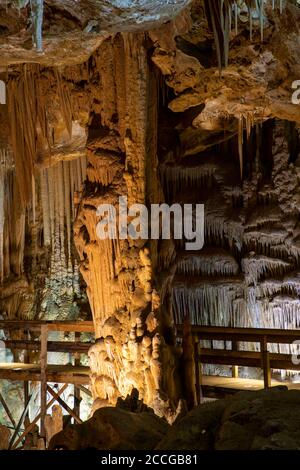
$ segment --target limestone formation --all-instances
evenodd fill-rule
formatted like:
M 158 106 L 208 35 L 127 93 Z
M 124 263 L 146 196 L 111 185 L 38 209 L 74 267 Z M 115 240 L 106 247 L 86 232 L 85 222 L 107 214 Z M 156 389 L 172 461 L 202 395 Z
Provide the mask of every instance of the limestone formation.
M 47 415 L 45 419 L 46 437 L 47 446 L 48 446 L 53 436 L 57 434 L 63 430 L 63 413 L 61 407 L 57 405 L 52 406 L 52 411 L 51 415 Z
M 92 418 L 81 425 L 71 425 L 64 430 L 53 437 L 50 443 L 50 449 L 81 450 L 93 449 L 104 450 L 133 450 L 154 449 L 166 432 L 169 426 L 164 420 L 151 413 L 144 412 L 140 413 L 133 413 L 117 408 L 104 408 L 95 412 Z
M 0 106 L 0 316 L 5 319 L 93 319 L 96 339 L 90 350 L 91 386 L 95 410 L 119 403 L 136 389 L 143 404 L 173 422 L 185 398 L 190 408 L 195 402 L 191 346 L 186 336 L 184 345 L 178 337 L 175 325 L 187 318 L 193 324 L 240 327 L 299 328 L 299 192 L 300 106 L 292 102 L 294 83 L 300 79 L 299 35 L 300 31 L 300 10 L 296 1 L 261 1 L 259 9 L 248 1 L 193 0 L 130 2 L 92 0 L 88 2 L 51 0 L 44 2 L 42 53 L 32 46 L 32 33 L 38 50 L 41 46 L 40 23 L 26 0 L 16 9 L 15 1 L 0 3 L 0 78 L 6 85 L 8 103 Z M 118 206 L 120 197 L 126 197 L 128 204 L 205 204 L 205 247 L 199 251 L 185 251 L 185 240 L 166 240 L 126 239 L 117 231 L 113 239 L 100 240 L 97 228 L 102 219 L 97 209 L 102 203 Z M 22 352 L 8 352 L 9 359 L 24 359 Z M 291 348 L 272 346 L 273 351 L 289 352 Z M 211 372 L 226 373 L 220 369 L 208 368 Z M 25 359 L 37 360 L 35 352 Z M 225 348 L 223 341 L 213 345 Z
M 300 390 L 292 390 L 288 391 L 286 387 L 275 387 L 271 389 L 254 392 L 240 392 L 231 397 L 203 404 L 195 408 L 176 422 L 173 426 L 169 426 L 161 419 L 148 412 L 134 413 L 117 408 L 103 408 L 97 411 L 91 419 L 83 424 L 70 427 L 53 437 L 50 444 L 50 449 L 89 450 L 93 449 L 122 450 L 155 449 L 159 451 L 236 450 L 299 450 L 300 442 L 299 431 L 300 409 Z
M 288 390 L 283 387 L 275 388 L 258 392 L 239 392 L 234 397 L 205 404 L 195 409 L 183 418 L 180 422 L 170 429 L 165 437 L 156 448 L 162 450 L 278 450 L 298 450 L 300 445 L 298 428 L 300 416 L 299 409 L 299 390 Z

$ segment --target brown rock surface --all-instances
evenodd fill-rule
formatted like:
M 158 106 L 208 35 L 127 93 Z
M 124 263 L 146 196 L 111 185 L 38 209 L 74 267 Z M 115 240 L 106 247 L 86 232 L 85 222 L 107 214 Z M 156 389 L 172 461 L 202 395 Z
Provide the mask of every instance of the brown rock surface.
M 177 424 L 169 430 L 166 436 L 156 448 L 162 450 L 272 450 L 300 450 L 300 393 L 297 389 L 288 391 L 285 387 L 276 388 L 255 392 L 239 392 L 234 397 L 205 404 L 193 410 Z
M 300 393 L 297 389 L 288 391 L 285 387 L 275 387 L 272 389 L 255 392 L 240 392 L 229 398 L 204 404 L 192 410 L 172 426 L 168 426 L 165 421 L 159 418 L 150 412 L 133 413 L 119 408 L 103 408 L 97 411 L 91 419 L 81 425 L 71 426 L 52 438 L 49 449 L 60 448 L 75 450 L 94 448 L 104 450 L 140 450 L 204 450 L 300 450 Z
M 149 412 L 134 413 L 118 408 L 103 408 L 96 411 L 92 418 L 80 425 L 73 425 L 69 426 L 63 431 L 53 437 L 50 443 L 50 449 L 61 448 L 72 450 L 96 449 L 103 450 L 133 450 L 154 449 L 168 429 L 168 425 L 164 420 Z

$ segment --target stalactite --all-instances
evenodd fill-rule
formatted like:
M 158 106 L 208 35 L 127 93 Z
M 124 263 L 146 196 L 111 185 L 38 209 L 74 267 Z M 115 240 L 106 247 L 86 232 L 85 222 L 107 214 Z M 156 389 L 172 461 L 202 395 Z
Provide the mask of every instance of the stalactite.
M 65 264 L 71 267 L 71 248 L 72 226 L 75 217 L 74 210 L 74 192 L 81 190 L 83 182 L 86 176 L 86 158 L 85 156 L 73 161 L 59 161 L 56 165 L 41 170 L 40 175 L 41 198 L 43 214 L 44 244 L 47 246 L 51 245 L 53 254 L 59 255 L 55 262 L 61 265 L 61 269 L 65 268 Z
M 64 181 L 64 202 L 66 222 L 67 237 L 68 257 L 68 263 L 70 263 L 71 259 L 71 209 L 70 200 L 71 196 L 70 175 L 70 163 L 66 160 L 64 163 L 63 161 Z
M 63 162 L 59 162 L 56 166 L 57 179 L 58 197 L 58 211 L 57 215 L 59 220 L 58 224 L 59 232 L 59 240 L 60 258 L 63 270 L 63 266 L 65 258 L 65 205 L 64 182 Z
M 192 324 L 220 326 L 238 326 L 239 320 L 244 322 L 247 317 L 245 312 L 246 304 L 243 298 L 243 289 L 238 294 L 237 283 L 230 284 L 230 278 L 225 285 L 219 284 L 204 284 L 197 286 L 173 286 L 173 307 L 174 321 L 180 325 L 185 317 L 189 317 Z M 242 301 L 237 303 L 238 295 L 240 294 Z
M 11 201 L 13 198 L 10 189 L 10 184 L 9 172 L 11 171 L 13 163 L 12 158 L 11 151 L 5 147 L 0 149 L 0 282 L 2 284 L 5 274 L 9 274 L 9 250 L 7 246 L 5 251 L 5 245 L 9 244 L 9 236 L 10 230 L 8 230 L 7 217 L 9 221 L 13 214 L 17 215 L 14 207 L 10 207 Z M 6 251 L 6 260 L 3 252 Z M 22 227 L 20 227 L 21 232 Z
M 205 4 L 208 21 L 214 35 L 217 57 L 220 71 L 224 62 L 226 67 L 228 63 L 229 46 L 231 27 L 231 16 L 233 11 L 234 17 L 234 25 L 235 35 L 238 35 L 238 20 L 239 16 L 238 11 L 240 2 L 237 0 L 217 0 L 213 2 L 209 0 L 205 0 Z M 264 5 L 270 1 L 268 0 L 245 0 L 245 3 L 248 8 L 250 27 L 250 40 L 252 40 L 253 18 L 252 19 L 253 10 L 255 10 L 258 16 L 260 29 L 261 41 L 264 39 Z M 283 0 L 279 0 L 280 14 L 283 10 Z M 272 5 L 274 9 L 274 0 L 272 0 Z
M 49 211 L 50 219 L 51 239 L 51 246 L 54 247 L 55 225 L 55 185 L 54 170 L 51 166 L 49 169 L 45 170 L 47 173 L 48 186 L 49 196 Z
M 186 275 L 211 276 L 234 276 L 239 274 L 239 266 L 233 256 L 220 249 L 214 249 L 216 250 L 206 252 L 204 251 L 198 254 L 191 254 L 183 256 L 177 263 L 177 273 Z
M 160 165 L 160 177 L 165 189 L 168 196 L 173 196 L 187 186 L 191 186 L 200 188 L 204 186 L 210 188 L 213 183 L 213 176 L 215 172 L 216 168 L 213 164 L 200 164 L 194 167 L 172 166 Z
M 252 284 L 256 286 L 263 276 L 268 276 L 276 279 L 283 277 L 285 273 L 291 269 L 291 264 L 281 259 L 274 259 L 267 257 L 258 255 L 248 258 L 243 258 L 242 263 L 242 268 L 245 273 L 245 280 L 248 285 Z
M 30 0 L 31 7 L 32 13 L 33 37 L 33 42 L 38 52 L 42 52 L 43 48 L 42 39 L 43 14 L 44 5 L 42 0 Z
M 8 83 L 8 100 L 11 137 L 17 176 L 20 192 L 22 195 L 21 203 L 25 206 L 32 200 L 32 181 L 37 152 L 37 146 L 38 140 L 47 143 L 50 148 L 48 132 L 48 126 L 46 106 L 46 98 L 41 88 L 40 66 L 35 64 L 24 64 L 16 74 L 11 74 Z M 66 128 L 71 136 L 72 132 L 72 108 L 70 94 L 57 68 L 55 74 L 58 95 Z
M 48 186 L 48 171 L 42 168 L 40 177 L 41 193 L 42 210 L 43 216 L 43 226 L 44 246 L 51 246 L 51 234 L 50 211 L 49 191 Z
M 72 135 L 72 118 L 73 114 L 70 94 L 69 90 L 65 84 L 64 83 L 60 73 L 58 69 L 56 67 L 55 71 L 55 75 L 58 93 L 60 100 L 61 107 L 63 116 L 65 123 L 66 128 L 68 131 L 70 138 Z
M 8 83 L 8 100 L 10 123 L 12 143 L 14 154 L 16 169 L 20 192 L 23 196 L 21 202 L 25 205 L 30 201 L 32 194 L 32 180 L 33 170 L 36 153 L 36 143 L 37 121 L 41 113 L 39 111 L 43 106 L 37 98 L 37 93 L 38 81 L 36 78 L 36 72 L 39 66 L 28 65 L 24 65 L 19 76 L 11 77 Z

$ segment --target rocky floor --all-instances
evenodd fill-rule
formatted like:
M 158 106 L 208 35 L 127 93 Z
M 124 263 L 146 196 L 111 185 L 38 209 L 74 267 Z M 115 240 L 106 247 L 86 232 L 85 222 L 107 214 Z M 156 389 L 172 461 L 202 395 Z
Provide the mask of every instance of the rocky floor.
M 80 425 L 72 425 L 52 438 L 49 449 L 64 449 L 75 450 L 88 449 L 111 450 L 150 450 L 154 449 L 167 450 L 237 450 L 300 449 L 300 392 L 296 390 L 288 390 L 284 387 L 274 387 L 273 389 L 254 392 L 241 392 L 231 397 L 202 405 L 196 408 L 177 421 L 173 426 L 169 426 L 166 421 L 147 411 L 136 413 L 121 408 L 103 408 L 96 411 L 91 419 Z

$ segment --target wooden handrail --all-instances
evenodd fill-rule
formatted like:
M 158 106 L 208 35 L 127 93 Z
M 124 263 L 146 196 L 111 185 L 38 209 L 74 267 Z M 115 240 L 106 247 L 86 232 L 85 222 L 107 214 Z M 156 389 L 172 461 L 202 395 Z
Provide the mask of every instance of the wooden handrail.
M 40 331 L 43 326 L 47 326 L 48 331 L 80 332 L 94 333 L 94 323 L 91 321 L 47 321 L 25 320 L 0 320 L 0 330 L 19 330 Z
M 24 340 L 3 340 L 7 347 L 26 350 L 36 350 L 40 351 L 40 361 L 39 370 L 35 371 L 36 379 L 40 381 L 40 391 L 41 409 L 40 413 L 41 425 L 40 435 L 44 438 L 46 437 L 45 420 L 47 409 L 47 392 L 50 392 L 55 399 L 61 404 L 63 404 L 68 413 L 75 418 L 78 422 L 82 422 L 79 417 L 80 410 L 78 405 L 75 412 L 65 404 L 57 394 L 49 388 L 48 383 L 50 377 L 48 373 L 48 351 L 58 352 L 65 351 L 70 353 L 77 354 L 81 352 L 87 353 L 91 344 L 83 343 L 80 342 L 80 333 L 95 333 L 93 321 L 47 321 L 25 320 L 0 320 L 0 329 L 9 331 L 20 330 L 25 330 L 40 333 L 40 341 Z M 59 332 L 75 332 L 75 343 L 68 342 L 49 341 L 49 333 L 54 331 Z M 21 378 L 20 371 L 13 371 L 8 371 L 12 380 Z M 26 374 L 26 370 L 21 379 L 25 382 L 33 378 Z M 76 380 L 72 376 L 70 380 L 66 377 L 64 380 L 70 382 Z M 74 396 L 78 395 L 76 385 L 74 385 Z M 55 376 L 53 381 L 58 381 L 59 377 Z M 8 374 L 4 374 L 6 379 Z M 1 369 L 0 371 L 0 380 L 1 378 Z
M 191 325 L 191 331 L 193 336 L 198 335 L 203 340 L 230 341 L 255 342 L 260 343 L 265 337 L 268 344 L 272 343 L 283 344 L 291 344 L 298 340 L 300 341 L 300 330 L 286 330 L 274 329 L 252 328 L 237 328 L 213 326 L 201 326 Z M 182 325 L 176 325 L 178 335 L 182 335 Z
M 288 330 L 253 328 L 239 328 L 212 326 L 197 326 L 190 327 L 190 332 L 197 347 L 198 354 L 195 354 L 195 370 L 197 371 L 201 364 L 205 364 L 228 365 L 232 366 L 232 378 L 238 378 L 238 366 L 261 367 L 263 371 L 265 389 L 271 386 L 271 369 L 294 370 L 300 370 L 300 365 L 293 361 L 291 354 L 270 353 L 268 349 L 268 344 L 292 344 L 295 342 L 300 342 L 300 330 Z M 199 346 L 199 342 L 203 340 L 231 342 L 232 346 L 231 350 L 225 349 L 203 348 Z M 260 343 L 260 352 L 246 351 L 238 351 L 239 342 Z M 183 325 L 176 325 L 178 336 L 182 335 L 183 329 Z
M 77 353 L 86 354 L 93 343 L 91 342 L 82 342 L 60 341 L 48 341 L 48 346 L 47 348 L 48 352 L 54 352 Z M 26 340 L 2 340 L 6 348 L 15 350 L 34 351 L 40 351 L 41 347 L 40 341 Z

